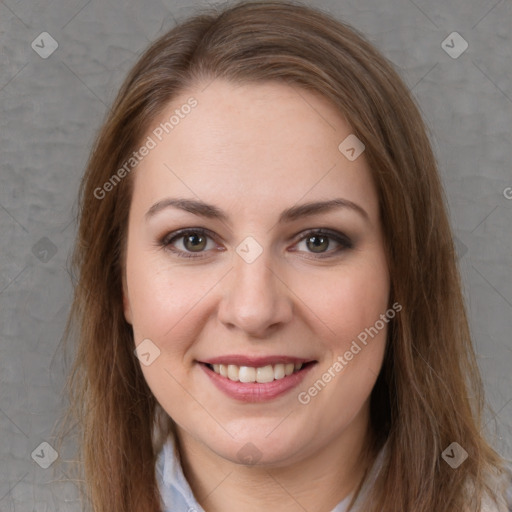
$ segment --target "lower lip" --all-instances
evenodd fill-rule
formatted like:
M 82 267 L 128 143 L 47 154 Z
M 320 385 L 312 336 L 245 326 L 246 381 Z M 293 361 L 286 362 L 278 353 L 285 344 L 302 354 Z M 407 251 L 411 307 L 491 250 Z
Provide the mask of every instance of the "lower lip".
M 262 402 L 277 398 L 290 391 L 301 383 L 307 374 L 316 363 L 308 364 L 300 370 L 282 378 L 268 383 L 242 383 L 237 381 L 233 381 L 216 373 L 203 363 L 199 365 L 217 387 L 220 390 L 230 397 L 243 402 Z

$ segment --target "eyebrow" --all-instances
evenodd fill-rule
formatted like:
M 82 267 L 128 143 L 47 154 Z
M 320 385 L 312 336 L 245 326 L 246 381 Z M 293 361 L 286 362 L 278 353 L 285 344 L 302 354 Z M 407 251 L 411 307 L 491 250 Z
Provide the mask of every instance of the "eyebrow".
M 366 220 L 369 221 L 369 215 L 362 207 L 355 203 L 346 199 L 340 198 L 336 198 L 331 200 L 311 202 L 293 206 L 284 210 L 279 217 L 279 223 L 291 222 L 300 218 L 324 213 L 341 208 L 349 209 L 356 212 Z M 199 200 L 180 198 L 165 198 L 151 206 L 145 215 L 147 221 L 156 214 L 161 211 L 168 208 L 175 208 L 183 210 L 199 216 L 229 222 L 229 217 L 224 211 L 213 205 Z

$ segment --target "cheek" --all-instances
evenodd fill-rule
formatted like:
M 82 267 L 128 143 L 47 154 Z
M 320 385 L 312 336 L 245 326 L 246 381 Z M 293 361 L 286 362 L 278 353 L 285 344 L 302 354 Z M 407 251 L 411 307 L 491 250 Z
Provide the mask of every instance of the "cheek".
M 386 316 L 389 303 L 389 277 L 384 258 L 379 255 L 371 263 L 359 268 L 352 267 L 351 271 L 337 281 L 327 292 L 330 299 L 326 304 L 326 311 L 329 316 L 329 324 L 336 335 L 329 347 L 332 359 L 326 363 L 322 371 L 326 374 L 325 379 L 330 381 L 331 390 L 320 398 L 317 405 L 328 410 L 331 403 L 344 404 L 341 408 L 332 411 L 332 422 L 351 421 L 371 392 L 381 368 L 385 350 L 389 323 L 396 314 L 392 310 L 392 315 Z
M 389 279 L 385 264 L 377 265 L 352 266 L 325 280 L 322 287 L 313 295 L 308 295 L 312 298 L 311 308 L 318 312 L 318 316 L 329 328 L 332 348 L 345 351 L 347 345 L 362 332 L 373 325 L 388 308 L 389 294 Z
M 137 342 L 146 337 L 153 339 L 158 345 L 165 344 L 166 340 L 173 339 L 174 343 L 168 349 L 179 346 L 179 339 L 183 337 L 183 329 L 197 324 L 193 320 L 200 300 L 212 287 L 215 283 L 211 276 L 202 272 L 196 272 L 196 277 L 191 281 L 191 274 L 167 263 L 160 253 L 154 254 L 147 254 L 135 251 L 127 258 L 127 282 L 133 321 L 134 336 Z
M 369 397 L 381 368 L 385 352 L 388 327 L 392 317 L 387 317 L 387 322 L 381 320 L 381 315 L 385 316 L 388 308 L 388 293 L 387 280 L 381 276 L 367 276 L 363 279 L 354 275 L 328 291 L 331 301 L 325 303 L 324 316 L 330 329 L 336 334 L 322 340 L 328 356 L 321 363 L 317 373 L 305 382 L 300 391 L 299 402 L 309 408 L 311 421 L 318 422 L 318 428 L 329 424 L 333 434 L 341 425 L 349 425 L 359 413 Z M 372 279 L 379 277 L 380 281 Z

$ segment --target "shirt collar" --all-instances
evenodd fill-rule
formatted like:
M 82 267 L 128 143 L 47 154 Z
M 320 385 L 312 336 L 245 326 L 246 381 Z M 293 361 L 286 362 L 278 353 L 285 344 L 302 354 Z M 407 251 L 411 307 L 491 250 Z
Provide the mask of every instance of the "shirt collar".
M 205 512 L 195 498 L 187 480 L 184 475 L 179 455 L 174 437 L 171 433 L 166 441 L 157 457 L 156 468 L 157 481 L 159 486 L 160 494 L 164 512 Z

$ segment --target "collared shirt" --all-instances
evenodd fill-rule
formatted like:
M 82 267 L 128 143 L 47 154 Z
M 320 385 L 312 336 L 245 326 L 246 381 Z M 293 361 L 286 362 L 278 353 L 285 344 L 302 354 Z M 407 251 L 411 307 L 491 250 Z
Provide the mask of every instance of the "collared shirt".
M 162 508 L 163 512 L 205 512 L 203 508 L 198 503 L 184 475 L 176 446 L 172 435 L 170 435 L 160 451 L 157 458 L 156 467 L 156 476 L 160 492 Z M 369 476 L 364 483 L 359 496 L 355 504 L 354 512 L 358 510 L 358 505 L 366 493 L 369 487 L 372 485 L 380 467 L 384 453 L 384 449 L 382 449 L 377 458 L 371 471 Z M 331 512 L 346 512 L 353 495 L 349 495 L 340 502 Z

